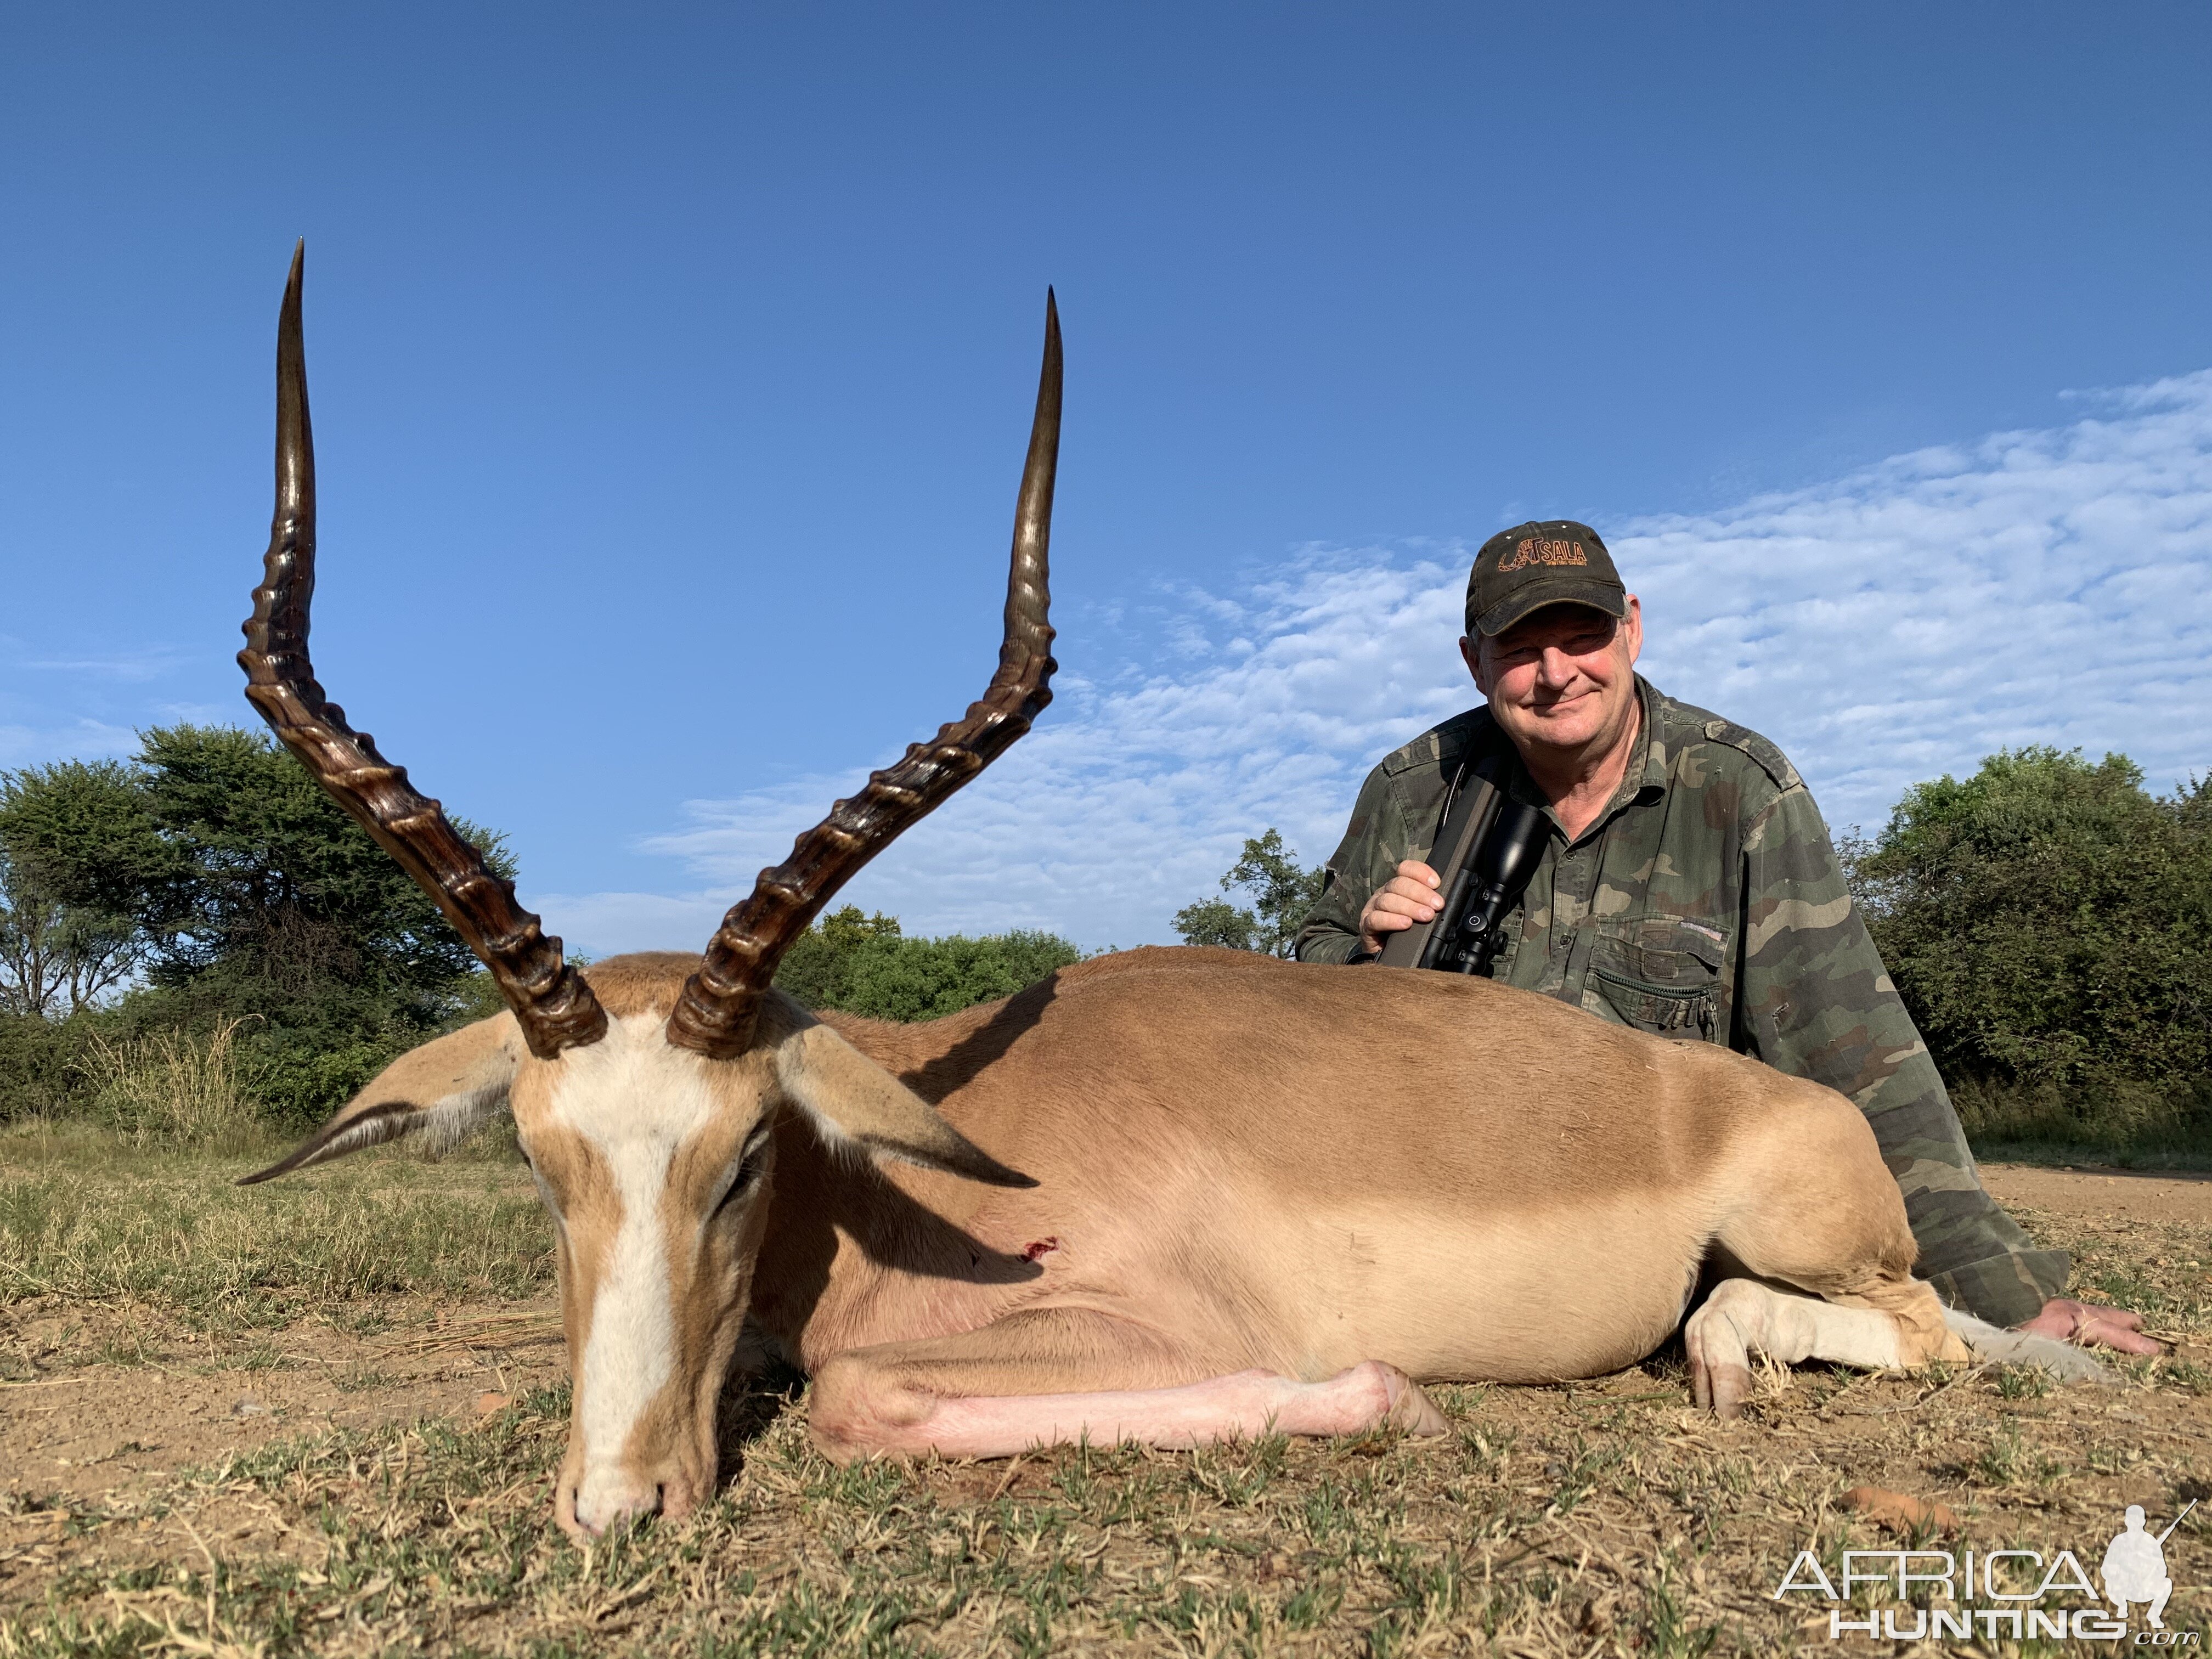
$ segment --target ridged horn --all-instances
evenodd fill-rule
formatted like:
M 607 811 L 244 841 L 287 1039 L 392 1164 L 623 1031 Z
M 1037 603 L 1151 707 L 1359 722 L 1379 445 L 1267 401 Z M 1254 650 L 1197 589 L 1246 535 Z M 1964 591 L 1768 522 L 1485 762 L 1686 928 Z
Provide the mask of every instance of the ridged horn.
M 516 903 L 512 884 L 491 872 L 480 852 L 455 830 L 437 803 L 411 788 L 405 770 L 384 760 L 369 735 L 354 732 L 315 680 L 307 646 L 315 570 L 315 483 L 301 323 L 304 240 L 292 261 L 278 327 L 275 513 L 263 584 L 253 591 L 254 611 L 243 628 L 248 643 L 237 658 L 247 678 L 246 696 L 294 756 L 426 891 L 488 969 L 518 1018 L 531 1051 L 544 1060 L 605 1036 L 606 1018 L 586 981 L 564 960 L 560 939 L 544 935 L 538 918 Z
M 700 969 L 688 979 L 666 1025 L 668 1042 L 710 1056 L 728 1059 L 744 1052 L 752 1041 L 757 1012 L 782 954 L 842 885 L 892 841 L 971 780 L 1024 732 L 1049 702 L 1054 631 L 1048 623 L 1048 542 L 1061 410 L 1061 348 L 1055 301 L 1048 289 L 1042 365 L 1030 445 L 1018 500 L 999 667 L 981 697 L 928 742 L 912 744 L 899 763 L 872 774 L 859 794 L 835 804 L 826 819 L 799 837 L 787 860 L 761 873 L 750 895 L 730 910 L 711 941 Z

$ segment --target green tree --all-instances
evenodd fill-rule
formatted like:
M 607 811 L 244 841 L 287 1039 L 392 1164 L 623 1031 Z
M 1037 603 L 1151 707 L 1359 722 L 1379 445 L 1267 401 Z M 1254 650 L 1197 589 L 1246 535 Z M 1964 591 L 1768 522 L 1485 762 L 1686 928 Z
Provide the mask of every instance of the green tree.
M 1220 880 L 1224 894 L 1243 887 L 1253 899 L 1249 908 L 1236 906 L 1225 899 L 1200 899 L 1177 913 L 1172 924 L 1186 943 L 1258 951 L 1288 959 L 1293 954 L 1296 935 L 1322 893 L 1323 869 L 1304 870 L 1272 826 L 1259 837 L 1246 839 L 1240 859 Z
M 51 1110 L 67 1091 L 80 1020 L 56 1027 L 52 1017 L 96 1012 L 106 1040 L 181 1029 L 204 1033 L 234 1026 L 255 1095 L 279 1119 L 313 1120 L 338 1103 L 393 1056 L 456 1018 L 497 1001 L 473 957 L 425 894 L 281 747 L 264 734 L 233 728 L 180 726 L 148 731 L 134 763 L 68 763 L 0 775 L 0 1084 Z M 498 837 L 460 824 L 502 874 L 512 872 Z
M 431 1024 L 441 1017 L 454 980 L 475 969 L 475 958 L 428 896 L 280 746 L 261 734 L 234 729 L 182 726 L 147 732 L 141 757 L 153 819 L 172 856 L 167 883 L 153 898 L 148 918 L 162 941 L 149 969 L 156 984 L 222 983 L 234 1006 L 344 992 L 408 1008 Z M 512 867 L 497 838 L 464 824 L 462 830 L 507 875 Z
M 50 1017 L 73 1014 L 100 1004 L 126 984 L 149 950 L 152 939 L 143 923 L 148 896 L 169 873 L 171 855 L 155 830 L 143 777 L 118 762 L 70 762 L 0 774 L 0 1008 L 23 1016 Z
M 1175 915 L 1173 925 L 1186 945 L 1213 946 L 1242 951 L 1257 951 L 1255 939 L 1261 924 L 1253 911 L 1236 906 L 1223 897 L 1195 901 Z
M 143 968 L 148 988 L 125 1006 L 143 1023 L 204 1024 L 243 1018 L 258 1091 L 278 1117 L 307 1121 L 327 1112 L 398 1053 L 438 1029 L 458 1010 L 477 963 L 426 895 L 283 748 L 264 734 L 233 728 L 178 726 L 146 732 L 138 761 L 150 814 L 167 860 L 143 900 L 142 920 L 152 940 Z M 459 823 L 502 875 L 513 871 L 498 836 Z
M 1046 933 L 1019 930 L 981 937 L 906 938 L 896 918 L 846 906 L 829 915 L 793 943 L 779 966 L 775 983 L 809 1007 L 835 1009 L 876 1018 L 902 1021 L 931 1019 L 1012 994 L 1054 970 L 1080 959 L 1080 952 L 1067 940 Z
M 2118 1080 L 2163 1081 L 2203 1076 L 2212 1068 L 2212 782 L 2200 781 L 2163 799 L 2144 790 L 2140 769 L 2121 754 L 2092 764 L 2079 753 L 2033 747 L 1992 755 L 1966 780 L 1946 777 L 1910 789 L 1873 845 L 1846 845 L 1853 885 L 1879 949 L 1939 1064 L 1949 1076 L 2068 1087 Z

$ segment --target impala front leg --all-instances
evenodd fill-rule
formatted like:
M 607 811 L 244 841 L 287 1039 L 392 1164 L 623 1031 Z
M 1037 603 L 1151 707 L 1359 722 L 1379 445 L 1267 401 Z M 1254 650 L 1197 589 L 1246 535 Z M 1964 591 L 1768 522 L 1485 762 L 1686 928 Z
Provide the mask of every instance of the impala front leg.
M 1136 1326 L 1090 1310 L 1047 1310 L 1022 1313 L 954 1337 L 856 1351 L 830 1358 L 816 1373 L 810 1429 L 824 1454 L 842 1462 L 874 1455 L 994 1457 L 1078 1440 L 1184 1449 L 1279 1432 L 1324 1437 L 1358 1432 L 1392 1422 L 1420 1434 L 1441 1433 L 1445 1419 L 1414 1382 L 1396 1367 L 1370 1360 L 1324 1381 L 1307 1382 L 1257 1368 L 1224 1373 Z

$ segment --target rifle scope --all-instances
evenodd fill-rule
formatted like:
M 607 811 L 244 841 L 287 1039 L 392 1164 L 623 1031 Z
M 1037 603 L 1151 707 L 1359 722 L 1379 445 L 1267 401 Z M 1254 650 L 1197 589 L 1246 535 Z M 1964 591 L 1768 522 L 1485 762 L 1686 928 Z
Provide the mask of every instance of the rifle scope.
M 1499 924 L 1526 886 L 1541 857 L 1548 828 L 1542 811 L 1510 800 L 1486 779 L 1473 775 L 1456 793 L 1430 857 L 1440 878 L 1443 900 L 1433 920 L 1388 935 L 1379 958 L 1385 966 L 1414 967 L 1467 974 L 1485 974 L 1504 943 Z
M 1432 934 L 1433 959 L 1422 965 L 1473 975 L 1485 973 L 1504 944 L 1499 923 L 1527 884 L 1542 853 L 1547 824 L 1541 811 L 1500 796 L 1492 823 L 1469 856 L 1458 885 L 1463 888 L 1455 907 L 1449 902 L 1441 919 L 1449 922 Z

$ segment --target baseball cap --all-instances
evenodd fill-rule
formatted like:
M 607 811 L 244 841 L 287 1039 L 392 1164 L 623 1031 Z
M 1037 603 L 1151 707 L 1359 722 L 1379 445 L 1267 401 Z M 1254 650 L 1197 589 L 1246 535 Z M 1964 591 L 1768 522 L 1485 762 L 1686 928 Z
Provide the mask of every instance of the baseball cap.
M 1626 617 L 1626 590 L 1602 540 L 1587 526 L 1571 520 L 1530 521 L 1492 537 L 1479 550 L 1468 578 L 1466 617 L 1468 634 L 1494 637 L 1540 608 L 1566 602 L 1589 606 L 1619 620 Z

